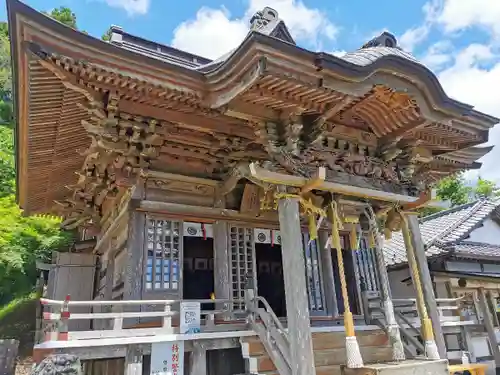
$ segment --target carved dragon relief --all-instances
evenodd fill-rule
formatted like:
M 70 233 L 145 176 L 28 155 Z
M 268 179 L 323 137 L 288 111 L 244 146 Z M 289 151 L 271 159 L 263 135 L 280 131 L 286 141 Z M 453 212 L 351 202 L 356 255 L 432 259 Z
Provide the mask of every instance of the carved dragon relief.
M 395 150 L 378 150 L 349 140 L 335 139 L 328 137 L 326 143 L 310 145 L 306 140 L 304 117 L 295 115 L 284 121 L 261 123 L 257 134 L 260 138 L 263 145 L 273 161 L 273 169 L 284 172 L 309 178 L 318 167 L 327 167 L 331 179 L 350 180 L 341 176 L 352 176 L 362 178 L 365 184 L 372 184 L 384 189 L 391 185 L 395 187 L 400 186 L 402 190 L 410 194 L 415 194 L 424 189 L 428 181 L 424 176 L 420 176 L 418 172 L 422 170 L 422 166 L 432 161 L 432 155 L 430 151 L 415 144 L 398 144 Z
M 90 147 L 81 153 L 85 158 L 77 183 L 66 187 L 74 192 L 72 198 L 61 202 L 56 202 L 66 214 L 66 218 L 62 224 L 64 229 L 73 229 L 79 226 L 87 226 L 98 227 L 102 215 L 102 206 L 106 198 L 114 198 L 118 193 L 120 187 L 126 187 L 131 184 L 130 177 L 140 174 L 149 166 L 150 161 L 158 156 L 159 152 L 158 148 L 163 143 L 162 138 L 156 131 L 158 124 L 155 119 L 147 119 L 118 112 L 118 96 L 110 94 L 106 104 L 98 102 L 90 102 L 81 106 L 89 115 L 89 120 L 83 120 L 82 124 L 87 131 L 92 140 Z

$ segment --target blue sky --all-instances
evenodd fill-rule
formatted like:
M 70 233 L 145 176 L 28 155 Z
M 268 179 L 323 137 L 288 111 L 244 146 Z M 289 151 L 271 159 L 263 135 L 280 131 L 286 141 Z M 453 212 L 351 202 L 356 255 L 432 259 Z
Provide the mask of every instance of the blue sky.
M 381 0 L 375 2 L 367 0 L 332 1 L 308 0 L 186 0 L 173 2 L 166 0 L 24 0 L 27 4 L 38 10 L 48 10 L 60 6 L 69 6 L 77 16 L 78 27 L 95 36 L 101 36 L 111 24 L 122 26 L 127 32 L 211 58 L 216 58 L 238 45 L 248 30 L 248 20 L 255 11 L 267 6 L 274 8 L 284 20 L 300 46 L 314 50 L 320 50 L 339 55 L 358 48 L 370 38 L 384 30 L 392 32 L 399 40 L 400 46 L 414 55 L 435 71 L 446 91 L 450 96 L 474 105 L 478 109 L 500 117 L 500 0 L 413 0 L 409 1 Z M 484 165 L 480 172 L 482 177 L 494 179 L 500 182 L 500 170 L 494 164 L 500 157 L 500 146 L 483 159 Z M 500 144 L 500 126 L 490 132 L 490 144 Z M 5 6 L 0 11 L 0 19 L 6 19 Z

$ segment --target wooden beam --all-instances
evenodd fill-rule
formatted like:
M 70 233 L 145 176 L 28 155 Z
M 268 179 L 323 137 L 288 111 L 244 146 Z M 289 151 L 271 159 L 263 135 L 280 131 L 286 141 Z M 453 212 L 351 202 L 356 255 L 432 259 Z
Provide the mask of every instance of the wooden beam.
M 326 109 L 326 110 L 322 115 L 320 118 L 323 121 L 327 121 L 348 108 L 357 98 L 358 97 L 354 97 L 347 95 L 340 101 L 340 102 Z
M 432 123 L 432 122 L 426 119 L 419 118 L 419 119 L 413 121 L 381 137 L 378 142 L 380 146 L 385 147 L 383 146 L 395 144 L 401 140 L 404 136 L 411 132 L 416 130 L 421 129 Z
M 326 170 L 324 167 L 320 167 L 317 172 L 315 176 L 308 181 L 302 188 L 301 190 L 301 194 L 306 194 L 309 192 L 318 188 L 325 182 L 326 176 Z
M 436 199 L 436 191 L 432 189 L 433 190 L 425 190 L 427 191 L 421 193 L 419 197 L 413 202 L 407 203 L 403 205 L 402 206 L 402 210 L 405 211 L 409 211 L 414 210 L 425 205 L 431 201 Z
M 317 186 L 316 189 L 351 196 L 389 202 L 410 203 L 418 200 L 418 198 L 404 195 L 366 188 L 363 188 L 341 184 L 326 180 Z M 261 167 L 254 163 L 249 166 L 250 170 L 250 174 L 253 179 L 263 181 L 261 182 L 279 185 L 283 185 L 297 187 L 301 188 L 307 185 L 308 179 L 303 177 L 295 176 L 269 171 Z
M 240 137 L 253 140 L 255 136 L 254 132 L 245 122 L 232 119 L 222 115 L 217 118 L 213 118 L 206 116 L 176 111 L 127 100 L 120 100 L 118 107 L 120 112 L 149 117 L 168 122 L 180 123 L 193 130 L 217 132 L 223 134 Z
M 143 200 L 137 210 L 143 212 L 157 213 L 165 215 L 193 220 L 199 220 L 205 223 L 212 223 L 218 220 L 222 220 L 230 222 L 242 222 L 252 226 L 257 226 L 269 228 L 278 228 L 278 218 L 276 213 L 270 212 L 263 213 L 257 218 L 253 215 L 243 214 L 235 210 L 220 208 L 194 206 L 172 203 Z

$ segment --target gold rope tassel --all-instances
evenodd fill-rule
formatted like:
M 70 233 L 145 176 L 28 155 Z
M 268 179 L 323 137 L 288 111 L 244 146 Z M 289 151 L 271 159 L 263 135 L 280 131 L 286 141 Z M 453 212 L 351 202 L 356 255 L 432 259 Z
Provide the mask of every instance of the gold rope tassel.
M 346 346 L 347 366 L 350 368 L 359 368 L 363 367 L 363 361 L 358 343 L 355 334 L 353 316 L 350 310 L 348 293 L 344 267 L 343 257 L 339 231 L 341 228 L 342 224 L 338 215 L 337 206 L 337 202 L 333 201 L 331 206 L 332 240 L 332 246 L 336 249 L 342 295 L 344 304 L 344 323 L 346 335 Z
M 415 252 L 412 243 L 408 224 L 406 216 L 400 212 L 402 220 L 402 229 L 404 240 L 407 250 L 408 261 L 413 280 L 415 285 L 417 305 L 420 316 L 421 322 L 422 336 L 425 343 L 425 356 L 430 359 L 440 359 L 438 349 L 435 340 L 431 321 L 428 315 L 421 282 L 416 260 Z

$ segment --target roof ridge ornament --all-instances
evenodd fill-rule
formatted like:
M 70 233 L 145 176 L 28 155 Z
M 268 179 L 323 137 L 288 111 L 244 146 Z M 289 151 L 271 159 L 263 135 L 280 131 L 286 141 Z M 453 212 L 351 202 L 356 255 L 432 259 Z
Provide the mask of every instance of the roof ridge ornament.
M 250 26 L 251 30 L 260 30 L 266 27 L 270 23 L 279 21 L 278 12 L 274 9 L 269 7 L 265 7 L 264 9 L 255 13 L 250 20 Z
M 398 43 L 396 37 L 392 34 L 386 31 L 384 31 L 379 35 L 375 37 L 363 45 L 361 48 L 362 49 L 374 47 L 385 47 L 401 49 L 398 45 Z

